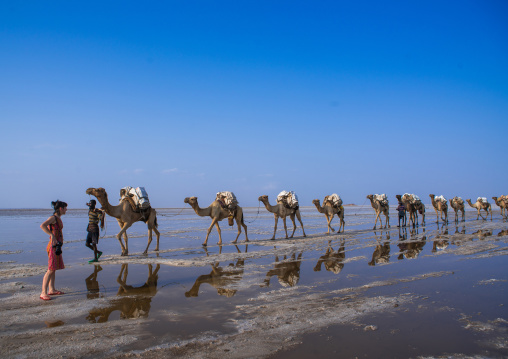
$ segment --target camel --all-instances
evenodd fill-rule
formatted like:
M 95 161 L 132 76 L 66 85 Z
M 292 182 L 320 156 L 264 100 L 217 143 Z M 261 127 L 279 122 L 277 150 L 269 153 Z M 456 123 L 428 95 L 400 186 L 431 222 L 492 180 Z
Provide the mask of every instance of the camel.
M 407 194 L 401 195 L 396 195 L 396 197 L 399 201 L 403 203 L 409 213 L 410 220 L 414 229 L 415 225 L 418 225 L 418 213 L 422 214 L 423 218 L 422 221 L 422 225 L 426 224 L 425 223 L 425 207 L 421 200 L 413 201 L 412 200 L 410 195 L 406 193 Z
M 437 222 L 438 224 L 439 222 L 439 217 L 446 223 L 448 223 L 448 206 L 446 200 L 444 201 L 438 200 L 437 202 L 435 199 L 435 195 L 433 194 L 429 194 L 430 199 L 431 197 L 432 204 L 436 212 Z M 443 213 L 445 214 L 445 218 L 443 219 Z M 437 215 L 439 211 L 440 215 Z
M 217 199 L 206 208 L 200 208 L 198 204 L 197 197 L 188 197 L 184 199 L 184 203 L 188 203 L 194 210 L 197 215 L 204 217 L 208 216 L 212 218 L 211 226 L 209 226 L 205 240 L 202 246 L 206 247 L 210 233 L 214 225 L 216 226 L 219 237 L 218 245 L 222 245 L 221 229 L 220 228 L 218 222 L 226 218 L 230 218 L 230 213 L 228 209 L 222 207 L 221 203 Z M 246 242 L 248 242 L 247 226 L 244 224 L 243 209 L 237 205 L 232 218 L 236 221 L 238 228 L 238 233 L 235 240 L 231 243 L 236 243 L 241 233 L 241 227 L 242 225 L 245 231 Z M 230 220 L 232 224 L 231 218 Z
M 390 235 L 388 231 L 386 233 L 386 239 L 383 243 L 383 238 L 382 231 L 380 236 L 377 235 L 377 232 L 375 232 L 377 239 L 377 244 L 372 255 L 372 260 L 367 264 L 370 266 L 374 266 L 377 264 L 384 264 L 389 263 L 390 253 Z M 400 234 L 400 227 L 399 232 Z
M 458 211 L 460 210 L 462 213 L 462 220 L 460 221 L 465 221 L 465 211 L 464 202 L 462 199 L 462 198 L 456 196 L 452 199 L 449 200 L 450 204 L 450 206 L 454 209 L 455 215 L 455 221 L 457 224 L 458 220 Z
M 96 197 L 101 205 L 103 210 L 109 215 L 117 219 L 121 230 L 116 236 L 122 248 L 122 256 L 128 255 L 128 239 L 126 231 L 130 227 L 137 221 L 144 221 L 148 227 L 148 244 L 143 254 L 147 254 L 147 252 L 152 240 L 152 231 L 155 232 L 157 242 L 155 251 L 159 251 L 159 242 L 160 234 L 156 227 L 158 227 L 156 214 L 156 210 L 152 208 L 149 209 L 149 215 L 147 220 L 141 212 L 135 212 L 128 200 L 122 200 L 119 205 L 113 206 L 109 203 L 107 194 L 104 188 L 88 188 L 85 193 Z M 122 241 L 122 234 L 125 242 L 125 247 Z
M 385 226 L 384 228 L 390 227 L 389 222 L 389 206 L 387 201 L 386 204 L 385 204 L 381 202 L 376 198 L 375 198 L 373 194 L 370 194 L 366 196 L 366 198 L 371 200 L 371 205 L 375 211 L 376 215 L 376 219 L 375 224 L 373 228 L 375 230 L 376 228 L 378 219 L 379 219 L 381 226 L 381 228 L 383 228 L 382 221 L 379 214 L 383 213 L 386 217 Z
M 263 195 L 258 198 L 265 206 L 268 211 L 274 214 L 275 222 L 274 232 L 273 237 L 270 239 L 274 241 L 277 228 L 278 221 L 279 217 L 283 219 L 284 229 L 285 229 L 286 239 L 288 238 L 286 221 L 286 217 L 289 216 L 293 224 L 293 231 L 290 238 L 293 238 L 295 232 L 297 227 L 295 221 L 295 216 L 296 216 L 301 225 L 304 238 L 306 236 L 299 209 L 287 208 L 282 203 L 278 203 L 274 206 L 270 205 L 267 195 Z
M 506 196 L 502 195 L 498 200 L 498 197 L 493 197 L 491 198 L 495 201 L 496 205 L 500 207 L 501 213 L 501 214 L 503 217 L 507 215 L 506 214 L 508 209 L 508 201 L 506 198 Z
M 327 219 L 328 229 L 328 234 L 330 234 L 330 230 L 335 233 L 334 227 L 331 227 L 331 221 L 336 213 L 340 221 L 338 233 L 340 233 L 342 228 L 343 233 L 345 225 L 344 218 L 344 209 L 343 205 L 338 208 L 331 205 L 329 201 L 323 203 L 323 207 L 321 207 L 319 199 L 314 199 L 312 202 L 320 213 L 324 213 Z
M 481 201 L 477 199 L 477 201 L 473 204 L 470 199 L 466 199 L 467 203 L 472 207 L 477 209 L 477 221 L 481 216 L 485 221 L 488 217 L 489 211 L 491 215 L 491 221 L 492 219 L 492 212 L 490 203 Z M 480 212 L 483 208 L 487 213 L 486 218 L 483 217 Z

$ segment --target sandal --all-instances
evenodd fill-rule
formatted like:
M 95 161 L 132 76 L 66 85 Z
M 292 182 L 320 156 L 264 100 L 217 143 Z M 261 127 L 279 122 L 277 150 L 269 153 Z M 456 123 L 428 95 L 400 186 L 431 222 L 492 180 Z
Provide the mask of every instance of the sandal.
M 62 295 L 66 293 L 59 291 L 55 291 L 57 292 L 49 293 L 47 294 L 49 295 Z
M 52 299 L 48 296 L 50 295 L 40 295 L 40 299 L 46 301 L 50 300 Z

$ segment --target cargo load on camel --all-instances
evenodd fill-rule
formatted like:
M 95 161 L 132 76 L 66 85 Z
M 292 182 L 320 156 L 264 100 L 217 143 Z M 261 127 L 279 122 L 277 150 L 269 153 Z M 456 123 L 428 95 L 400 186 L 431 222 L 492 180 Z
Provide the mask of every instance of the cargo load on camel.
M 329 202 L 332 206 L 336 208 L 340 208 L 342 206 L 343 202 L 341 198 L 335 192 L 334 194 L 327 196 L 326 195 L 323 201 L 323 205 L 324 204 L 327 202 Z
M 463 205 L 464 205 L 464 200 L 460 197 L 457 196 L 455 197 L 451 200 L 458 204 Z
M 481 202 L 487 204 L 485 203 L 489 203 L 486 197 L 478 197 L 477 200 L 477 202 Z
M 149 200 L 148 195 L 144 187 L 139 187 L 135 188 L 127 186 L 121 189 L 120 192 L 120 202 L 124 201 L 128 201 L 132 208 L 134 212 L 142 213 L 142 219 L 145 220 L 147 219 L 151 208 Z
M 294 191 L 281 191 L 277 197 L 277 203 L 279 203 L 283 204 L 286 208 L 291 209 L 295 209 L 295 210 L 299 208 L 298 198 Z
M 435 196 L 435 201 L 436 201 L 440 202 L 445 203 L 447 202 L 446 198 L 442 195 L 438 196 Z
M 405 197 L 408 199 L 409 203 L 414 204 L 421 202 L 420 198 L 417 195 L 413 194 L 406 193 L 402 196 Z
M 236 209 L 238 205 L 238 202 L 233 192 L 225 191 L 221 191 L 223 192 L 218 192 L 216 195 L 216 200 L 220 202 L 222 208 L 228 210 L 228 224 L 233 227 L 234 222 L 234 218 L 236 214 Z
M 388 206 L 389 202 L 386 194 L 375 194 L 374 197 L 377 201 L 381 203 L 381 205 L 386 206 Z

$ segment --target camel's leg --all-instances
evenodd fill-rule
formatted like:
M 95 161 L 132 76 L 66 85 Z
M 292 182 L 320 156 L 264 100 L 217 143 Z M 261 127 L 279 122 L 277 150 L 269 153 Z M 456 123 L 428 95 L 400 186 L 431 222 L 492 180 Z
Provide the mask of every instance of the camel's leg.
M 128 255 L 128 238 L 126 232 L 128 228 L 133 224 L 131 223 L 124 222 L 122 228 L 120 231 L 117 235 L 117 239 L 118 239 L 122 247 L 122 254 L 120 255 L 124 256 Z M 122 235 L 123 235 L 125 243 L 125 248 L 123 245 L 121 239 Z
M 291 238 L 293 238 L 295 232 L 297 227 L 296 226 L 295 217 L 295 213 L 291 213 L 293 214 L 289 214 L 291 215 L 289 216 L 293 224 L 293 231 L 290 237 Z
M 302 222 L 301 217 L 299 210 L 296 211 L 296 216 L 302 227 L 303 236 L 306 237 L 305 230 L 304 232 L 304 227 Z M 295 224 L 295 228 L 296 230 L 296 226 Z
M 201 245 L 206 247 L 207 246 L 207 242 L 211 231 L 216 222 L 216 220 L 215 218 L 213 219 L 211 224 L 207 230 L 207 234 L 205 240 L 205 242 Z M 219 235 L 220 237 L 220 233 L 219 231 Z
M 218 219 L 215 224 L 216 227 L 219 235 L 219 242 L 216 244 L 221 245 L 222 245 L 221 230 L 219 226 Z
M 373 228 L 374 230 L 376 229 L 378 218 L 381 223 L 381 227 L 382 225 L 382 223 L 380 217 L 379 218 L 380 212 L 376 211 L 376 213 L 375 224 Z
M 278 217 L 275 213 L 274 215 L 275 221 L 274 229 L 274 233 L 272 238 L 270 239 L 273 240 L 275 239 L 276 230 L 277 230 L 278 221 Z
M 334 215 L 330 216 L 329 214 L 325 214 L 325 215 L 327 219 L 328 230 L 327 234 L 330 234 L 330 229 L 332 232 L 336 232 L 335 231 L 332 226 L 331 228 L 331 223 L 333 216 Z
M 286 220 L 287 216 L 284 216 L 283 218 L 283 222 L 285 231 L 286 239 L 288 238 L 287 229 L 287 225 Z M 294 230 L 293 233 L 294 235 Z M 294 223 L 294 220 L 293 221 Z
M 435 207 L 436 217 L 436 223 L 440 224 L 439 223 L 439 212 Z M 442 216 L 442 213 L 441 214 Z
M 248 242 L 247 229 L 247 227 L 244 222 L 243 217 L 243 211 L 239 210 L 235 219 L 237 223 L 238 227 L 238 234 L 236 238 L 232 243 L 237 243 L 237 241 L 241 233 L 241 226 L 243 226 L 245 231 L 246 238 L 246 242 Z
M 125 251 L 125 247 L 122 241 L 122 237 L 120 233 L 124 225 L 124 221 L 123 223 L 120 219 L 117 219 L 118 223 L 120 227 L 120 231 L 117 235 L 117 239 L 119 240 L 121 246 L 122 252 L 122 256 Z
M 156 212 L 154 209 L 152 212 L 153 216 L 153 220 L 152 220 L 148 222 L 148 226 L 149 230 L 153 230 L 155 232 L 156 236 L 156 246 L 155 250 L 156 252 L 159 251 L 159 245 L 160 233 L 157 228 L 157 221 Z M 150 244 L 151 240 L 151 239 L 147 246 L 147 248 L 145 252 L 146 253 Z M 151 234 L 150 232 L 149 237 L 151 238 Z
M 389 214 L 387 210 L 385 213 L 386 220 L 385 218 L 385 228 L 388 228 L 386 227 L 390 228 L 389 219 Z

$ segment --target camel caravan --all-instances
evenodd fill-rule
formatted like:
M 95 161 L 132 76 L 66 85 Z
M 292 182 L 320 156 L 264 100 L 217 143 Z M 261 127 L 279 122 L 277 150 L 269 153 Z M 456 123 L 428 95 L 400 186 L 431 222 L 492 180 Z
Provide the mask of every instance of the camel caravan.
M 160 233 L 157 228 L 157 211 L 151 207 L 148 195 L 143 187 L 125 187 L 120 190 L 120 200 L 118 205 L 109 204 L 108 196 L 104 188 L 87 188 L 86 194 L 96 197 L 105 212 L 112 217 L 116 218 L 120 227 L 120 231 L 116 236 L 121 246 L 121 256 L 128 256 L 128 242 L 127 229 L 140 220 L 148 225 L 148 242 L 144 254 L 146 254 L 152 241 L 152 231 L 156 236 L 156 245 L 155 252 L 159 250 Z M 206 238 L 202 245 L 207 247 L 209 235 L 215 225 L 219 236 L 218 245 L 222 245 L 221 231 L 219 222 L 227 218 L 230 227 L 237 223 L 238 232 L 233 244 L 237 243 L 243 228 L 245 232 L 245 242 L 249 241 L 242 208 L 233 192 L 225 191 L 217 193 L 214 201 L 207 208 L 200 208 L 196 197 L 186 197 L 183 202 L 189 204 L 198 216 L 210 217 L 212 221 L 207 230 Z M 267 195 L 262 195 L 258 199 L 265 207 L 267 211 L 274 214 L 275 223 L 273 235 L 271 240 L 275 240 L 279 217 L 283 222 L 286 240 L 293 237 L 297 228 L 295 216 L 301 226 L 303 237 L 306 236 L 299 208 L 298 196 L 292 191 L 281 191 L 277 197 L 275 205 L 271 205 Z M 320 200 L 315 198 L 312 202 L 318 211 L 326 216 L 328 233 L 336 231 L 331 225 L 333 217 L 338 216 L 339 226 L 337 233 L 343 233 L 345 229 L 344 217 L 345 213 L 342 198 L 335 193 L 324 197 L 322 207 Z M 418 214 L 422 216 L 421 225 L 425 225 L 425 206 L 419 197 L 414 194 L 406 193 L 402 195 L 396 195 L 399 205 L 396 210 L 402 211 L 409 214 L 410 224 L 414 227 L 420 225 Z M 378 220 L 382 228 L 390 228 L 389 215 L 389 201 L 386 194 L 370 194 L 365 198 L 369 199 L 376 215 L 373 229 L 376 230 Z M 437 196 L 429 193 L 432 205 L 436 213 L 436 222 L 448 223 L 448 202 L 443 195 Z M 470 207 L 477 209 L 477 220 L 481 217 L 485 221 L 490 213 L 492 221 L 492 207 L 486 197 L 478 197 L 474 204 L 470 199 L 465 199 Z M 455 211 L 455 223 L 459 222 L 459 210 L 461 214 L 461 221 L 465 221 L 465 201 L 460 197 L 455 197 L 449 200 L 450 207 Z M 492 197 L 496 205 L 500 207 L 503 218 L 507 218 L 508 200 L 508 194 L 498 197 Z M 293 224 L 293 231 L 288 238 L 286 217 L 290 218 Z M 385 216 L 385 225 L 383 226 L 381 214 Z M 486 212 L 486 218 L 481 214 L 482 209 Z

